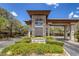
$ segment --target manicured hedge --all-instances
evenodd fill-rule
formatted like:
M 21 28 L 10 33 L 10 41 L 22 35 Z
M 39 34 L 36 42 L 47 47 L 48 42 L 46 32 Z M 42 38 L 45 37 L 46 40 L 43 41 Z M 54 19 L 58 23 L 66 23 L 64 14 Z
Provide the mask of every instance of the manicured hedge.
M 62 46 L 64 45 L 64 43 L 59 41 L 48 41 L 45 43 L 50 44 L 54 44 Z
M 47 36 L 43 38 L 46 38 L 46 43 L 49 44 L 54 44 L 62 46 L 64 45 L 64 43 L 59 41 L 56 41 L 53 36 Z M 22 38 L 23 39 L 15 43 L 31 43 L 31 38 L 26 36 Z
M 77 31 L 76 33 L 75 31 L 75 36 L 78 42 L 79 42 L 79 31 Z
M 45 37 L 46 39 L 46 43 L 49 44 L 54 44 L 62 46 L 64 45 L 64 43 L 56 40 L 55 39 L 53 36 L 47 36 Z
M 31 37 L 28 37 L 26 36 L 24 37 L 19 41 L 15 43 L 30 43 L 31 41 Z
M 2 55 L 31 55 L 32 53 L 39 54 L 43 54 L 43 55 L 47 53 L 63 53 L 63 47 L 60 46 L 55 44 L 50 44 L 36 43 L 17 43 L 15 44 L 10 46 L 4 49 L 3 48 Z
M 51 42 L 51 41 L 55 40 L 53 36 L 46 36 L 45 39 L 46 37 L 46 42 Z

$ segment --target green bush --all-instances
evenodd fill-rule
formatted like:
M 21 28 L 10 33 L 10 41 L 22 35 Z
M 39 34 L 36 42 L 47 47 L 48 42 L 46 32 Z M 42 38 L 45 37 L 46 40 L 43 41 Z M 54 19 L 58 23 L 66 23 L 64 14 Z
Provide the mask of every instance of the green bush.
M 45 43 L 50 44 L 54 44 L 62 46 L 64 45 L 64 43 L 59 41 L 48 41 Z
M 62 46 L 64 45 L 64 43 L 59 41 L 56 41 L 53 36 L 47 36 L 45 37 L 46 39 L 46 43 L 49 44 L 54 44 Z
M 43 54 L 44 55 L 46 53 L 63 53 L 63 47 L 60 46 L 55 44 L 50 44 L 36 43 L 17 43 L 15 44 L 10 46 L 4 49 L 3 48 L 2 55 L 31 55 L 33 53 L 39 54 Z
M 51 41 L 55 40 L 53 36 L 47 36 L 45 37 L 47 42 L 51 42 Z
M 76 32 L 75 33 L 75 38 L 76 36 L 78 43 L 79 41 L 79 31 L 78 31 Z
M 24 43 L 17 43 L 15 44 L 10 46 L 4 49 L 3 48 L 2 55 L 24 55 L 28 53 L 28 55 L 30 51 L 29 50 L 31 49 L 28 49 L 28 44 Z M 11 53 L 8 53 L 9 52 Z
M 54 44 L 49 47 L 52 47 L 48 49 L 50 49 L 52 53 L 63 53 L 64 50 L 62 49 L 64 48 L 59 45 L 56 45 Z
M 30 43 L 31 42 L 31 38 L 26 36 L 22 38 L 23 39 L 15 43 Z

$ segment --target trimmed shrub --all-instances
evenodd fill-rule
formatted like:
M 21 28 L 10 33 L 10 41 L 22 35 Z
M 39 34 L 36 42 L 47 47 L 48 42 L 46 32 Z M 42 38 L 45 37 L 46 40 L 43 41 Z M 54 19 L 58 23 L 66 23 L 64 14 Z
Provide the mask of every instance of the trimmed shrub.
M 45 37 L 47 42 L 53 42 L 51 41 L 55 40 L 53 36 L 47 36 Z
M 26 36 L 22 38 L 23 39 L 15 43 L 30 43 L 31 42 L 31 38 Z
M 49 48 L 52 53 L 63 53 L 64 52 L 63 47 L 62 47 L 59 45 L 54 44 L 50 46 L 52 48 Z
M 56 41 L 53 36 L 47 36 L 45 37 L 46 39 L 46 43 L 49 44 L 54 44 L 62 46 L 64 45 L 64 43 L 60 41 Z
M 64 45 L 64 43 L 59 41 L 48 41 L 45 43 L 50 44 L 54 44 L 62 46 Z
M 24 54 L 29 53 L 28 44 L 24 43 L 17 43 L 15 44 L 10 46 L 4 49 L 3 48 L 2 55 L 24 55 L 26 55 Z M 10 53 L 8 54 L 8 52 L 12 52 Z M 26 46 L 27 46 L 27 47 L 26 48 Z
M 15 44 L 10 46 L 4 49 L 3 48 L 2 55 L 31 55 L 32 53 L 39 54 L 43 54 L 44 55 L 46 53 L 63 53 L 63 47 L 60 46 L 55 44 L 50 44 L 36 43 L 17 43 Z
M 78 42 L 79 42 L 79 32 L 78 30 L 75 34 L 75 36 Z

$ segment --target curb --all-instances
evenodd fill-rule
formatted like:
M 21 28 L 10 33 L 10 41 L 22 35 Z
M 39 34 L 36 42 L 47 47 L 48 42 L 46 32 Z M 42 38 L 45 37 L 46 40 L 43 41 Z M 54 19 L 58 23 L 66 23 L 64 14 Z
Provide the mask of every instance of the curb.
M 64 48 L 64 50 L 67 55 L 67 56 L 71 56 L 70 55 Z

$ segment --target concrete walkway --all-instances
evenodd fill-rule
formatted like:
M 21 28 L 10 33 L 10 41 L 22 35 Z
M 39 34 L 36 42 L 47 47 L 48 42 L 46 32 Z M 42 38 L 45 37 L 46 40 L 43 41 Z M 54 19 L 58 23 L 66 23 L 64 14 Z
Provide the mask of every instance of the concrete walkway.
M 71 56 L 79 56 L 79 43 L 70 41 L 64 41 L 64 47 L 66 50 L 70 55 Z
M 4 41 L 0 41 L 0 49 L 4 48 L 10 45 L 15 43 L 15 42 L 20 40 L 20 38 L 9 38 L 9 40 Z

